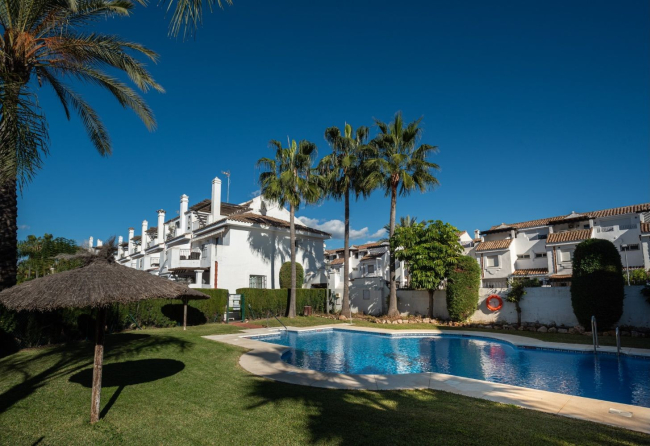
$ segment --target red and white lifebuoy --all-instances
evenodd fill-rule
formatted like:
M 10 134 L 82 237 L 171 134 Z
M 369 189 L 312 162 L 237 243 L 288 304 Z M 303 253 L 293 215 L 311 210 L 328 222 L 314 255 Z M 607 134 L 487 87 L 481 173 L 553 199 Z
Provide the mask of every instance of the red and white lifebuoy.
M 487 297 L 486 301 L 486 305 L 489 310 L 494 312 L 499 310 L 503 307 L 503 303 L 502 299 L 498 295 L 494 294 Z M 496 306 L 491 304 L 491 300 L 495 300 L 498 302 Z

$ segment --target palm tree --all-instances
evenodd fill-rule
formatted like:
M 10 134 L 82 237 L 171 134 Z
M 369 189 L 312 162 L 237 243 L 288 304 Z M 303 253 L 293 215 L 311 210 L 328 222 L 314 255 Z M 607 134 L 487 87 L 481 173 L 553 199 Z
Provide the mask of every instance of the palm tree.
M 402 216 L 400 217 L 400 221 L 396 223 L 395 228 L 403 227 L 414 227 L 417 223 L 417 217 L 412 217 L 408 214 L 406 217 Z M 387 233 L 391 232 L 390 231 L 390 223 L 387 223 L 383 228 Z M 379 242 L 390 242 L 389 238 L 384 238 L 379 240 Z
M 350 208 L 349 210 L 350 193 L 353 192 L 357 196 L 367 193 L 361 186 L 362 175 L 360 171 L 363 164 L 363 155 L 370 130 L 365 126 L 359 127 L 355 133 L 352 127 L 346 123 L 342 132 L 336 127 L 331 127 L 325 130 L 325 138 L 332 148 L 332 153 L 324 157 L 319 164 L 318 169 L 324 179 L 324 188 L 330 196 L 337 200 L 344 199 L 345 214 L 343 283 L 344 285 L 341 315 L 349 315 L 350 311 L 349 300 L 349 235 L 350 229 L 349 218 Z
M 80 81 L 98 86 L 108 91 L 125 108 L 132 109 L 151 131 L 156 124 L 151 110 L 140 96 L 126 84 L 105 72 L 105 68 L 123 71 L 139 89 L 145 92 L 151 88 L 163 92 L 162 87 L 155 82 L 143 64 L 130 53 L 135 52 L 156 62 L 157 54 L 139 44 L 123 40 L 116 36 L 84 31 L 83 28 L 99 20 L 119 16 L 128 16 L 134 4 L 129 0 L 0 0 L 0 119 L 0 290 L 15 284 L 17 267 L 17 189 L 30 180 L 41 165 L 43 156 L 47 154 L 49 142 L 46 119 L 38 105 L 36 91 L 44 84 L 50 85 L 69 120 L 71 108 L 78 114 L 93 145 L 102 156 L 111 154 L 111 144 L 108 133 L 95 110 L 66 81 Z
M 421 118 L 412 122 L 405 127 L 402 118 L 401 112 L 398 112 L 390 124 L 374 119 L 380 131 L 370 144 L 370 154 L 364 165 L 366 176 L 364 183 L 365 188 L 373 188 L 378 187 L 384 189 L 386 195 L 391 197 L 390 209 L 389 238 L 393 237 L 395 229 L 395 220 L 397 195 L 406 196 L 418 188 L 422 193 L 439 184 L 437 178 L 433 176 L 433 171 L 439 170 L 439 166 L 427 160 L 430 155 L 438 151 L 438 147 L 425 144 L 418 145 L 421 138 L 422 130 L 419 126 Z M 390 251 L 390 279 L 389 316 L 398 316 L 395 279 L 396 271 L 394 250 Z
M 317 176 L 312 173 L 312 165 L 317 153 L 317 145 L 302 139 L 298 144 L 294 139 L 290 142 L 289 147 L 282 147 L 282 143 L 276 140 L 271 140 L 269 144 L 270 148 L 275 150 L 275 158 L 262 158 L 258 160 L 257 167 L 264 170 L 259 177 L 262 195 L 267 198 L 276 201 L 283 207 L 288 203 L 290 210 L 290 245 L 291 267 L 291 287 L 289 301 L 286 315 L 291 318 L 296 317 L 296 250 L 295 213 L 303 203 L 314 203 L 321 197 L 321 190 L 318 184 Z

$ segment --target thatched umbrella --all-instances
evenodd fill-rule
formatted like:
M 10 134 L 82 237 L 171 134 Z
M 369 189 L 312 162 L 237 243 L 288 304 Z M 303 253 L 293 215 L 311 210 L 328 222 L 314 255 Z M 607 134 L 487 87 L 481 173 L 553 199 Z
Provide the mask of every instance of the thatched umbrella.
M 97 255 L 84 255 L 79 257 L 86 262 L 82 267 L 32 280 L 0 292 L 0 303 L 11 310 L 46 311 L 64 308 L 97 308 L 97 313 L 92 391 L 91 423 L 98 421 L 100 412 L 100 400 L 106 317 L 107 308 L 117 303 L 126 304 L 148 299 L 183 299 L 185 306 L 188 299 L 206 299 L 208 296 L 175 282 L 117 264 L 114 260 L 115 245 L 111 241 L 104 245 Z

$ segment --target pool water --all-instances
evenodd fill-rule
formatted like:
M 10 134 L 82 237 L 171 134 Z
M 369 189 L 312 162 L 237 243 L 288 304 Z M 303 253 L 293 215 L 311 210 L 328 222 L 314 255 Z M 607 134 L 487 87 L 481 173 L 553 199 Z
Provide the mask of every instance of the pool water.
M 615 402 L 650 407 L 650 359 L 607 354 L 577 353 L 523 348 L 519 348 L 509 343 L 481 337 L 450 335 L 387 335 L 331 329 L 258 336 L 257 340 L 286 346 L 290 349 L 282 355 L 283 361 L 301 368 L 325 372 L 353 374 L 400 374 L 434 372 Z

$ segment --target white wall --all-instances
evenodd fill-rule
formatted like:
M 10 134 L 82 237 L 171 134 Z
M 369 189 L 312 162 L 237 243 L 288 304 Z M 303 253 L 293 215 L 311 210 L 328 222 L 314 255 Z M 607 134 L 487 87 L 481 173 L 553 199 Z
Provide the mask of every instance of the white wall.
M 527 293 L 523 298 L 521 303 L 522 315 L 522 322 L 538 322 L 544 324 L 552 324 L 570 326 L 576 326 L 578 322 L 573 312 L 569 287 L 540 287 L 526 289 Z M 479 292 L 479 303 L 478 308 L 470 318 L 471 322 L 485 323 L 502 322 L 517 323 L 517 315 L 515 305 L 505 300 L 506 289 L 491 289 L 481 288 Z M 624 311 L 618 325 L 625 325 L 650 328 L 650 305 L 641 294 L 642 286 L 625 287 Z M 428 306 L 428 295 L 427 291 L 398 290 L 398 309 L 402 315 L 415 314 L 427 315 Z M 449 317 L 446 305 L 446 291 L 436 291 L 434 295 L 434 317 L 444 319 Z M 490 294 L 498 294 L 503 300 L 503 306 L 501 310 L 494 312 L 487 309 L 485 301 Z
M 350 306 L 352 313 L 360 313 L 372 315 L 379 315 L 384 314 L 387 310 L 385 303 L 389 290 L 382 279 L 378 278 L 367 278 L 365 279 L 355 279 L 353 286 L 350 287 Z

